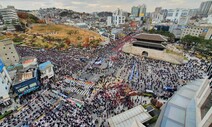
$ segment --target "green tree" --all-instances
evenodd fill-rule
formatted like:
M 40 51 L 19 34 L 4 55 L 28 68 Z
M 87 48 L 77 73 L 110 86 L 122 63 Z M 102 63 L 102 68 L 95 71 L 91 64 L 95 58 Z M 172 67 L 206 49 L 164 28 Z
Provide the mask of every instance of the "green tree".
M 187 35 L 181 39 L 181 43 L 183 44 L 185 49 L 190 49 L 194 46 L 196 46 L 196 45 L 201 43 L 202 41 L 203 43 L 203 39 L 201 38 L 189 35 Z

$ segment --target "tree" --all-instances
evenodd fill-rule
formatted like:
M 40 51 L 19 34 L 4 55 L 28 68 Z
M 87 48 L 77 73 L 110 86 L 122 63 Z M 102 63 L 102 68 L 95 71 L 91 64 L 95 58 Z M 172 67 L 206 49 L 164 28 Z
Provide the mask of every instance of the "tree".
M 203 40 L 200 38 L 195 36 L 187 35 L 181 39 L 181 43 L 183 44 L 185 49 L 191 49 L 191 48 L 199 43 L 201 43 Z
M 25 39 L 24 38 L 17 36 L 14 38 L 13 37 L 13 41 L 16 42 L 21 42 Z
M 81 40 L 82 38 L 83 37 L 79 36 L 78 35 L 77 40 Z
M 71 44 L 71 42 L 69 38 L 66 38 L 65 41 L 66 44 L 69 45 Z
M 23 19 L 27 19 L 28 18 L 28 14 L 24 12 L 18 12 L 17 14 L 19 18 Z

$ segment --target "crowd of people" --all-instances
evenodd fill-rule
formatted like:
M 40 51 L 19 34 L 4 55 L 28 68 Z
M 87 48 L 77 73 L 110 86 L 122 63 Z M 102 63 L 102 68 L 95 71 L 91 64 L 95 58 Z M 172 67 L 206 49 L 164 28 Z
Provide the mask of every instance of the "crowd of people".
M 9 126 L 30 125 L 44 127 L 59 127 L 63 126 L 84 127 L 95 127 L 99 126 L 104 127 L 109 127 L 108 118 L 121 113 L 137 105 L 144 104 L 147 102 L 142 97 L 138 95 L 136 99 L 129 94 L 129 92 L 136 91 L 142 93 L 148 92 L 146 91 L 150 89 L 156 97 L 164 99 L 170 98 L 175 91 L 167 91 L 163 88 L 170 88 L 174 90 L 178 89 L 189 81 L 201 78 L 203 78 L 205 69 L 198 60 L 189 60 L 187 63 L 179 65 L 173 64 L 167 62 L 134 56 L 119 51 L 125 42 L 129 42 L 132 38 L 132 36 L 127 36 L 120 40 L 112 42 L 106 45 L 97 47 L 96 49 L 88 48 L 84 49 L 76 48 L 72 48 L 67 51 L 61 51 L 54 49 L 44 50 L 46 49 L 33 49 L 29 47 L 17 46 L 18 53 L 23 57 L 26 56 L 33 56 L 37 58 L 39 63 L 50 61 L 54 64 L 55 78 L 46 80 L 45 83 L 48 87 L 44 86 L 37 93 L 28 95 L 22 99 L 20 103 L 25 107 L 10 117 L 3 120 L 0 125 L 4 127 Z M 94 77 L 98 75 L 99 77 L 92 87 L 81 86 L 79 87 L 77 83 L 69 83 L 65 82 L 67 76 L 76 78 L 76 80 L 81 80 L 86 83 L 90 79 L 82 76 L 88 74 Z M 80 106 L 78 106 L 69 102 L 68 99 L 74 97 L 66 91 L 70 91 L 72 93 L 80 89 L 87 90 L 86 96 L 79 98 L 84 103 Z M 62 98 L 53 92 L 51 91 L 54 90 L 67 96 Z M 102 60 L 99 65 L 95 65 L 95 61 L 99 61 Z M 108 65 L 103 68 L 99 67 L 104 64 Z M 44 85 L 44 81 L 40 84 Z M 44 95 L 40 93 L 44 91 Z

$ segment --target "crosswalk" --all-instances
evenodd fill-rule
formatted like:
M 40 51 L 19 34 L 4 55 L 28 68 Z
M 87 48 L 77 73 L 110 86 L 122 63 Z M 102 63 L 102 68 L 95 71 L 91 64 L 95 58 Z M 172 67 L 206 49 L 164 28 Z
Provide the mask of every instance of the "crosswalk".
M 81 89 L 74 87 L 69 87 L 69 89 L 71 92 L 75 92 L 76 94 L 85 96 L 89 95 L 90 88 L 94 87 L 91 85 L 87 85 L 86 87 L 85 85 L 83 89 Z

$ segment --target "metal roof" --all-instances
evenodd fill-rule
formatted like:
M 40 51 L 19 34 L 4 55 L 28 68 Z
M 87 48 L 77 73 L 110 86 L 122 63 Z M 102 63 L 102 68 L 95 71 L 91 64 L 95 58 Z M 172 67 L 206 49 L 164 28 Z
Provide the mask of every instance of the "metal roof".
M 48 67 L 51 66 L 53 66 L 51 62 L 49 61 L 46 62 L 39 65 L 39 70 L 43 71 L 44 70 Z
M 180 90 L 176 92 L 170 100 L 164 106 L 162 111 L 156 124 L 156 126 L 161 127 L 196 127 L 196 107 L 195 100 L 194 98 L 197 91 L 202 83 L 204 79 L 200 79 L 190 82 L 186 85 L 181 88 L 180 89 Z
M 143 123 L 151 119 L 153 117 L 140 105 L 138 106 L 133 108 L 122 113 L 112 117 L 108 119 L 110 126 L 111 127 L 128 127 L 132 126 L 135 121 L 142 123 Z

